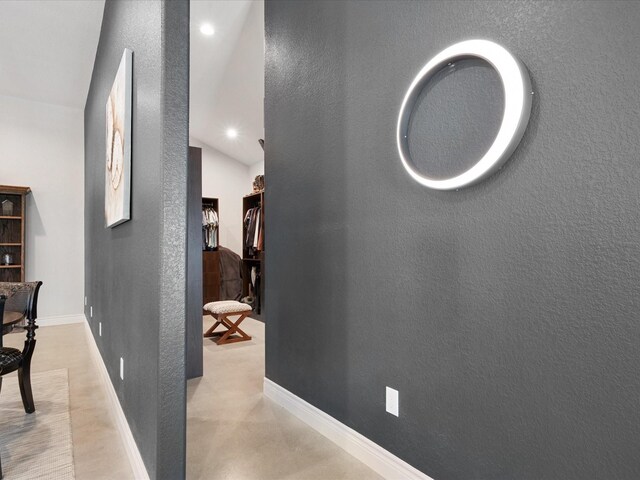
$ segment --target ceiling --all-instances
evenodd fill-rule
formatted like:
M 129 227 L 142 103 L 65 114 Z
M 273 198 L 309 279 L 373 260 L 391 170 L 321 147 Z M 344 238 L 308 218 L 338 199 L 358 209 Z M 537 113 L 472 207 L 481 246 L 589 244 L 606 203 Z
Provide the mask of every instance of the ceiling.
M 190 135 L 196 139 L 247 165 L 253 165 L 263 159 L 263 151 L 258 142 L 264 135 L 263 103 L 264 93 L 264 0 L 191 0 Z M 89 87 L 100 31 L 105 0 L 80 1 L 74 0 L 0 0 L 0 94 L 75 108 L 84 108 Z M 216 30 L 213 36 L 205 36 L 199 31 L 203 22 L 210 22 Z M 229 139 L 225 133 L 228 128 L 235 128 L 239 133 L 237 139 Z
M 0 0 L 0 89 L 0 95 L 19 97 L 30 100 L 77 108 L 84 108 L 90 82 L 101 26 L 105 0 L 84 1 L 68 0 Z
M 263 151 L 258 142 L 259 138 L 264 138 L 264 2 L 260 0 L 191 0 L 190 120 L 190 136 L 247 165 L 255 164 L 263 159 Z M 205 36 L 200 31 L 200 26 L 205 22 L 214 25 L 215 35 Z M 225 135 L 228 128 L 237 128 L 238 138 L 230 139 Z

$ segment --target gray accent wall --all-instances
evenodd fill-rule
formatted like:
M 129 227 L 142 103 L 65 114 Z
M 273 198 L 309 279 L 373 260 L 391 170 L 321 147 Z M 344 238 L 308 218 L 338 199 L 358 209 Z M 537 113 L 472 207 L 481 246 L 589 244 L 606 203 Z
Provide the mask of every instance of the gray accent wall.
M 266 201 L 269 211 L 266 228 L 267 377 L 438 480 L 640 478 L 640 212 L 640 27 L 640 2 L 489 2 L 485 1 L 291 2 L 266 1 Z M 399 105 L 413 77 L 432 56 L 453 43 L 475 37 L 491 39 L 507 47 L 529 67 L 535 93 L 530 123 L 520 145 L 501 171 L 476 186 L 456 192 L 432 192 L 413 181 L 403 169 L 396 150 L 394 134 Z M 496 131 L 495 104 L 503 101 L 491 74 L 462 69 L 439 81 L 432 98 L 423 98 L 411 124 L 412 154 L 430 158 L 421 166 L 442 173 L 466 167 L 458 156 L 474 151 Z M 400 417 L 385 413 L 385 385 L 399 390 Z M 480 98 L 468 112 L 455 92 Z
M 202 248 L 203 244 L 202 223 L 202 148 L 189 146 L 188 182 L 187 227 L 187 314 L 186 337 L 186 373 L 187 379 L 197 378 L 203 375 L 203 259 Z
M 102 28 L 85 111 L 85 290 L 88 301 L 85 314 L 151 479 L 179 479 L 185 477 L 185 433 L 186 411 L 185 373 L 185 319 L 188 115 L 189 5 L 187 1 L 130 1 L 108 0 L 105 5 Z M 131 220 L 114 228 L 104 228 L 105 106 L 124 48 L 133 50 L 132 149 L 132 181 Z M 119 376 L 119 359 L 124 358 L 124 381 Z M 102 322 L 102 337 L 98 332 Z

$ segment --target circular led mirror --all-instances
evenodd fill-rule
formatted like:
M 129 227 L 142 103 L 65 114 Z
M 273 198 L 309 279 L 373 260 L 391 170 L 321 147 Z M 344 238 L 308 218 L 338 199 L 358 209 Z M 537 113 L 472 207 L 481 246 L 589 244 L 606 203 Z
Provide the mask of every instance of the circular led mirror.
M 503 47 L 493 42 L 485 40 L 469 40 L 452 45 L 435 56 L 425 65 L 412 82 L 401 105 L 397 126 L 397 144 L 400 157 L 405 169 L 415 180 L 429 188 L 440 190 L 453 190 L 472 185 L 489 176 L 501 167 L 515 149 L 524 134 L 531 110 L 531 91 L 530 80 L 525 66 Z M 504 111 L 501 124 L 495 139 L 483 157 L 466 171 L 454 177 L 443 179 L 436 179 L 421 174 L 417 170 L 409 152 L 408 135 L 409 123 L 414 106 L 422 90 L 434 75 L 444 67 L 457 60 L 478 57 L 489 63 L 497 72 L 501 79 L 504 91 Z

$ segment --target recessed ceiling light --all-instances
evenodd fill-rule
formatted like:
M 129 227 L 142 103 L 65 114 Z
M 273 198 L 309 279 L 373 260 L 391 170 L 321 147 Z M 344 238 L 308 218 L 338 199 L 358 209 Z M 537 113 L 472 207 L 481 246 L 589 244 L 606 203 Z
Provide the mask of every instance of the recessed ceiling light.
M 238 131 L 234 128 L 228 128 L 226 131 L 227 138 L 234 139 L 238 137 Z
M 207 23 L 203 23 L 200 28 L 200 32 L 204 35 L 208 36 L 212 36 L 215 32 L 214 28 L 211 24 Z

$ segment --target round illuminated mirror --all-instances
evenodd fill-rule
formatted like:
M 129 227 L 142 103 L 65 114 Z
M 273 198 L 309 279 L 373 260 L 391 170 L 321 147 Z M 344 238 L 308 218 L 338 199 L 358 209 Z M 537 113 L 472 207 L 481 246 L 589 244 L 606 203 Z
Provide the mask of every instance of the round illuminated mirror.
M 503 47 L 493 42 L 485 40 L 469 40 L 452 45 L 435 56 L 425 65 L 412 82 L 401 105 L 397 127 L 397 144 L 400 157 L 404 167 L 415 180 L 429 188 L 440 190 L 453 190 L 472 185 L 489 176 L 501 167 L 515 149 L 524 134 L 531 110 L 531 91 L 530 80 L 525 66 Z M 485 61 L 495 69 L 501 79 L 504 95 L 504 109 L 498 133 L 486 153 L 467 170 L 457 175 L 444 179 L 432 177 L 421 173 L 411 157 L 408 135 L 411 116 L 417 101 L 424 88 L 436 74 L 456 61 L 471 58 L 478 58 Z

